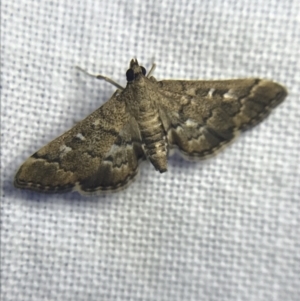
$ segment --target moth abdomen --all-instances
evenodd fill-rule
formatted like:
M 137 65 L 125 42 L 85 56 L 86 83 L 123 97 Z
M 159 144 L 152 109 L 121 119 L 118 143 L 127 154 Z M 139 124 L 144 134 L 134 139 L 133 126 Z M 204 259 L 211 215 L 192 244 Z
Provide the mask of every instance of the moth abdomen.
M 158 113 L 159 112 L 151 111 L 143 115 L 142 117 L 138 122 L 139 127 L 144 148 L 146 155 L 155 168 L 161 172 L 165 172 L 167 169 L 167 144 L 165 138 L 165 134 L 163 126 Z
M 167 169 L 167 146 L 165 138 L 160 134 L 152 137 L 146 138 L 143 139 L 143 144 L 145 153 L 147 157 L 154 166 L 156 170 L 158 170 L 161 172 L 165 172 Z M 153 138 L 155 137 L 156 139 Z

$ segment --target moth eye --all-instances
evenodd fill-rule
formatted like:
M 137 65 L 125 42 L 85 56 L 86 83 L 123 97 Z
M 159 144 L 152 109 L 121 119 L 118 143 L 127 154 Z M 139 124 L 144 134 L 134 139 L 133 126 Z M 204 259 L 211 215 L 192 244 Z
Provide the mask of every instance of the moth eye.
M 128 69 L 126 73 L 127 82 L 128 81 L 133 81 L 135 77 L 134 71 L 132 69 Z
M 146 73 L 146 69 L 142 66 L 141 67 L 142 73 L 145 77 Z

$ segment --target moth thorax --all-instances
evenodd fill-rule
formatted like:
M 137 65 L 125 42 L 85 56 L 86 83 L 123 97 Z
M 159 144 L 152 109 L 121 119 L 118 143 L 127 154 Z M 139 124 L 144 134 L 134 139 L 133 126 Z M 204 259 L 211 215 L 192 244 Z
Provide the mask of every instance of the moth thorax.
M 164 129 L 158 113 L 159 112 L 153 111 L 142 115 L 138 122 L 140 131 L 145 153 L 148 158 L 155 168 L 161 172 L 165 172 L 167 169 L 167 145 L 165 137 Z

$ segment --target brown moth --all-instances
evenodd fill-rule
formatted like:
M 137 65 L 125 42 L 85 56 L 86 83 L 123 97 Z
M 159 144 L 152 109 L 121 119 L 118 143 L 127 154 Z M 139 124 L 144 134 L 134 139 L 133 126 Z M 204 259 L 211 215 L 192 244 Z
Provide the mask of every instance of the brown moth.
M 145 68 L 139 65 L 137 59 L 132 59 L 126 73 L 127 85 L 123 88 L 108 78 L 100 75 L 96 76 L 113 84 L 119 88 L 105 104 L 65 133 L 42 148 L 27 159 L 16 174 L 14 183 L 16 187 L 51 193 L 72 191 L 76 190 L 83 194 L 95 194 L 103 192 L 120 190 L 128 186 L 138 173 L 139 161 L 148 159 L 159 173 L 167 171 L 167 163 L 168 153 L 174 148 L 179 150 L 183 157 L 189 160 L 202 160 L 214 155 L 234 139 L 238 133 L 254 126 L 264 119 L 272 109 L 282 102 L 287 94 L 286 89 L 278 83 L 256 78 L 208 81 L 192 80 L 166 80 L 158 81 L 150 75 L 154 69 L 154 64 L 147 76 Z

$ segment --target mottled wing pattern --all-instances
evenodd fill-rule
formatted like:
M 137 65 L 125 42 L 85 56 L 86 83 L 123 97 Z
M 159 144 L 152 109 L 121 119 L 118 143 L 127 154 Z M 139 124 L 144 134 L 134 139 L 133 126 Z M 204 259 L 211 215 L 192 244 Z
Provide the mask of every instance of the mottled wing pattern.
M 97 171 L 79 182 L 77 185 L 77 190 L 83 194 L 94 194 L 97 192 L 103 193 L 104 192 L 116 192 L 125 188 L 134 180 L 138 173 L 139 162 L 146 159 L 139 135 L 138 126 L 133 118 L 130 118 L 128 123 L 123 128 L 112 145 L 109 150 L 105 155 Z
M 161 97 L 158 101 L 160 106 L 161 117 L 167 132 L 168 141 L 171 147 L 175 147 L 179 149 L 184 157 L 190 160 L 201 159 L 209 157 L 215 154 L 235 138 L 239 132 L 247 129 L 255 125 L 261 121 L 269 114 L 270 110 L 283 101 L 287 93 L 284 87 L 272 81 L 257 79 L 246 79 L 211 81 L 183 81 L 165 80 L 156 82 L 154 78 L 150 79 L 157 84 Z
M 77 124 L 71 129 L 45 146 L 29 158 L 20 168 L 15 178 L 15 185 L 20 188 L 28 188 L 39 191 L 46 192 L 64 192 L 73 190 L 77 190 L 83 194 L 94 194 L 98 192 L 108 191 L 112 190 L 116 191 L 126 187 L 137 174 L 139 160 L 144 159 L 144 154 L 140 142 L 137 126 L 126 111 L 125 102 L 121 100 L 118 90 L 110 100 L 82 121 Z

